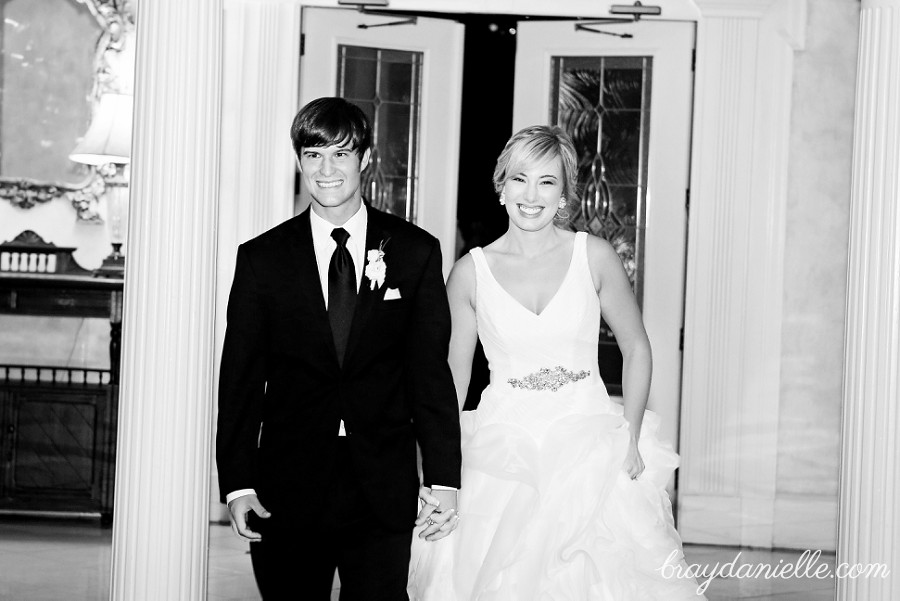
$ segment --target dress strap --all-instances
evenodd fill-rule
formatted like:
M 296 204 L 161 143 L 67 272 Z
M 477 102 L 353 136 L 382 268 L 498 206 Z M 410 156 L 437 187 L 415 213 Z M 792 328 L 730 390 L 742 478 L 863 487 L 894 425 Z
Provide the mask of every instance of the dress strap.
M 586 252 L 586 244 L 588 236 L 588 233 L 584 231 L 579 231 L 575 233 L 575 244 L 581 246 L 578 250 Z M 584 252 L 580 253 L 584 255 Z
M 582 231 L 576 233 L 574 244 L 574 248 L 572 262 L 573 262 L 572 269 L 579 281 L 581 286 L 584 286 L 585 290 L 590 290 L 592 297 L 596 298 L 596 290 L 588 256 L 587 245 L 589 233 Z
M 587 242 L 588 234 L 583 231 L 578 231 L 575 235 L 573 254 L 572 261 L 581 263 L 588 264 L 587 257 Z
M 472 255 L 476 270 L 476 277 L 483 277 L 490 271 L 486 261 L 482 247 L 475 247 L 470 250 L 468 254 Z

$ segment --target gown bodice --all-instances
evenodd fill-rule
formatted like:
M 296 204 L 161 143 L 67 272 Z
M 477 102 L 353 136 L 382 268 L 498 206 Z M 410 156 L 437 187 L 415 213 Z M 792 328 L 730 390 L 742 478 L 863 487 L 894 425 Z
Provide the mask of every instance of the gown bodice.
M 476 315 L 477 329 L 491 372 L 490 387 L 532 390 L 559 385 L 557 390 L 570 389 L 574 385 L 584 386 L 602 383 L 598 371 L 598 336 L 600 325 L 600 303 L 589 269 L 586 246 L 587 234 L 579 231 L 575 237 L 571 259 L 562 283 L 540 315 L 526 308 L 502 287 L 493 275 L 481 247 L 470 251 L 475 264 L 476 278 Z

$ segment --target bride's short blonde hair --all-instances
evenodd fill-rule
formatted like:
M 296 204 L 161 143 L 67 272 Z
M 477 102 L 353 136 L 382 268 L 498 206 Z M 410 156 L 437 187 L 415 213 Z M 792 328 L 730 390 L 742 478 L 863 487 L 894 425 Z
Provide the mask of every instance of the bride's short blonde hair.
M 578 201 L 577 190 L 577 155 L 574 145 L 566 132 L 560 126 L 536 125 L 522 128 L 510 138 L 498 158 L 493 177 L 495 191 L 500 194 L 507 179 L 531 166 L 556 157 L 560 157 L 564 174 L 563 195 L 568 203 Z

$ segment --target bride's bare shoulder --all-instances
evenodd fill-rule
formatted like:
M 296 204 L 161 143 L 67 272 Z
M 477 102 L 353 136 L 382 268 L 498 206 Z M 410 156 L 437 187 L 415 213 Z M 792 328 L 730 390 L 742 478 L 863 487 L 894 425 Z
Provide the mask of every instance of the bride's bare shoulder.
M 467 253 L 457 260 L 452 268 L 449 276 L 447 282 L 448 289 L 454 288 L 459 289 L 463 289 L 474 288 L 475 276 L 475 264 L 474 259 L 470 253 Z
M 455 262 L 451 270 L 451 278 L 454 272 L 463 272 L 474 271 L 474 259 L 471 253 L 466 253 Z
M 593 262 L 606 262 L 614 259 L 618 260 L 618 255 L 610 243 L 605 239 L 592 234 L 587 234 L 587 252 L 589 259 Z
M 599 286 L 611 270 L 619 271 L 623 269 L 623 265 L 619 256 L 611 244 L 606 240 L 600 237 L 588 233 L 586 248 L 589 266 L 597 288 L 599 289 Z

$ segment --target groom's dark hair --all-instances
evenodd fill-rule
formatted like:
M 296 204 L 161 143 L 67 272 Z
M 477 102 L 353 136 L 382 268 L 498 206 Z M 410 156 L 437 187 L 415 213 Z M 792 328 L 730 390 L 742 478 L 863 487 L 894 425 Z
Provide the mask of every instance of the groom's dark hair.
M 336 97 L 322 97 L 308 103 L 298 112 L 293 121 L 290 133 L 293 147 L 298 159 L 303 147 L 325 147 L 333 145 L 347 145 L 361 158 L 371 145 L 371 125 L 364 112 L 357 106 L 342 98 Z

